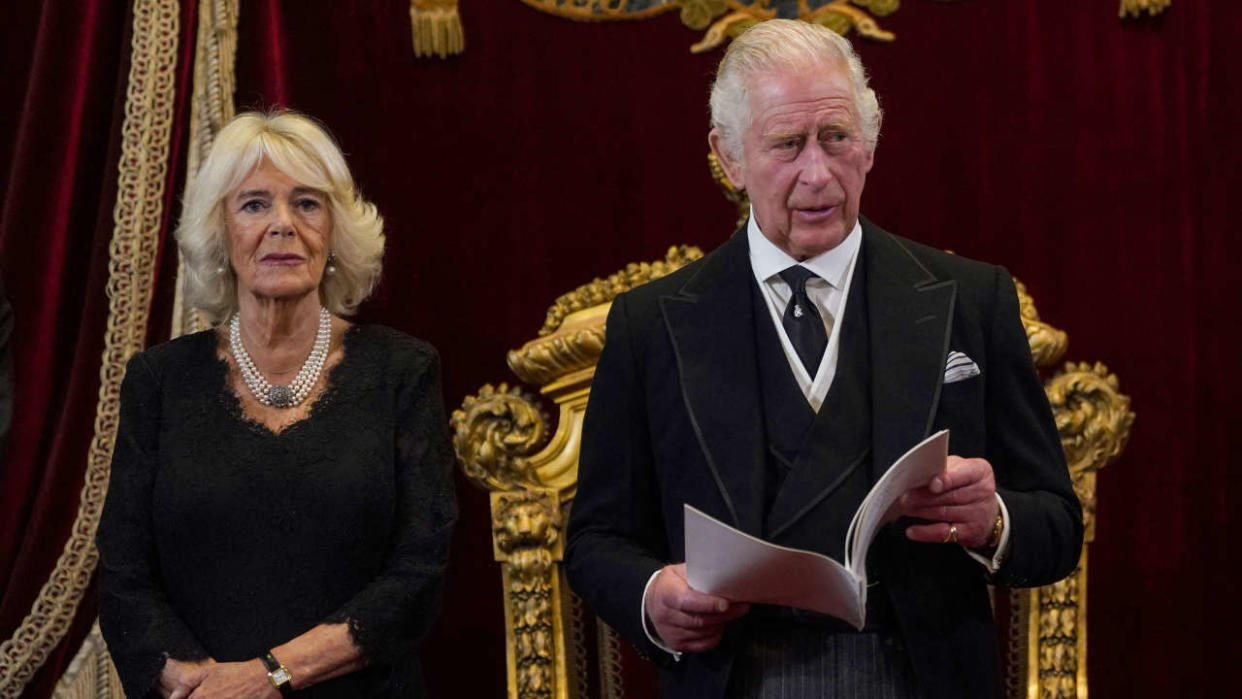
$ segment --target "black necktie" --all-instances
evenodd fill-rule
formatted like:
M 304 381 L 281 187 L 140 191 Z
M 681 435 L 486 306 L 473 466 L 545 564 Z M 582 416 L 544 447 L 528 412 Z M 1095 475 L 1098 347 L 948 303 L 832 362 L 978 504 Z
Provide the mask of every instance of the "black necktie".
M 818 311 L 807 295 L 805 288 L 806 280 L 819 275 L 800 265 L 794 265 L 780 272 L 780 277 L 791 287 L 792 295 L 783 315 L 782 323 L 791 342 L 808 373 L 813 379 L 816 374 L 828 341 L 825 325 Z

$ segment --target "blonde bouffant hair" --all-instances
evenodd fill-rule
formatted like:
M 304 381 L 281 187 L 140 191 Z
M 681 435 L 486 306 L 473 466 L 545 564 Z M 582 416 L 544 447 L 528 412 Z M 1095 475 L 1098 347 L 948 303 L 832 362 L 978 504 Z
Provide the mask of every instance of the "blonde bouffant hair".
M 323 192 L 328 197 L 332 223 L 331 250 L 335 274 L 324 274 L 319 286 L 320 302 L 336 315 L 352 315 L 378 284 L 384 247 L 383 221 L 375 206 L 360 196 L 340 148 L 326 129 L 309 117 L 289 110 L 268 113 L 248 112 L 236 116 L 219 131 L 205 160 L 185 193 L 182 216 L 175 234 L 186 270 L 185 287 L 186 301 L 217 323 L 226 319 L 238 308 L 236 275 L 230 264 L 223 200 L 265 160 L 304 186 Z

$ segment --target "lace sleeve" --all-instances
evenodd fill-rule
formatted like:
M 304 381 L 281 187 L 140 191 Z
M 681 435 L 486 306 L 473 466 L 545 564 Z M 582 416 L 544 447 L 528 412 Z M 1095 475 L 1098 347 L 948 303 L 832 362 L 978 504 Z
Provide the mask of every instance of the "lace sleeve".
M 157 464 L 157 450 L 161 419 L 160 383 L 141 354 L 130 359 L 121 390 L 121 412 L 111 468 L 110 483 L 97 535 L 99 558 L 100 625 L 128 697 L 144 697 L 150 692 L 167 658 L 182 660 L 204 660 L 208 655 L 169 602 L 161 583 L 152 534 L 151 502 Z
M 457 511 L 451 478 L 452 454 L 440 386 L 439 359 L 434 350 L 420 343 L 421 350 L 404 376 L 393 378 L 403 384 L 396 397 L 395 474 L 398 502 L 398 519 L 392 551 L 384 568 L 372 582 L 325 621 L 332 623 L 347 622 L 355 643 L 373 663 L 390 663 L 413 652 L 418 641 L 427 633 L 438 609 L 441 583 L 447 560 L 449 539 Z

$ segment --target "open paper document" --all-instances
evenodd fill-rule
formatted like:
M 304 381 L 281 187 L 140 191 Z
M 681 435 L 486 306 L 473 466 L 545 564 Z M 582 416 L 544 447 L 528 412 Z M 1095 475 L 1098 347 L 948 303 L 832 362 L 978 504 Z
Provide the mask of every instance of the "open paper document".
M 725 524 L 688 505 L 684 505 L 687 582 L 693 589 L 736 601 L 790 606 L 833 615 L 862 630 L 865 623 L 867 582 L 866 569 L 867 552 L 879 529 L 898 516 L 898 499 L 908 490 L 926 485 L 946 465 L 949 434 L 946 429 L 929 437 L 908 451 L 890 467 L 873 487 L 855 513 L 847 534 L 844 565 L 822 554 L 775 545 L 749 535 Z

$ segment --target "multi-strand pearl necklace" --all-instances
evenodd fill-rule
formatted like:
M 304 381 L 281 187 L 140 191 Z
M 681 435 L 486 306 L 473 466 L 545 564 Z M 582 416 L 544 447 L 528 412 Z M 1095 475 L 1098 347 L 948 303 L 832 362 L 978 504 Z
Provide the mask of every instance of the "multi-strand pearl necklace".
M 331 338 L 331 313 L 322 306 L 319 315 L 319 324 L 316 339 L 310 354 L 290 385 L 270 384 L 258 369 L 245 349 L 240 333 L 240 315 L 235 312 L 230 321 L 229 336 L 230 346 L 244 382 L 258 402 L 263 405 L 284 408 L 297 406 L 305 399 L 316 384 L 327 357 Z

